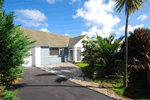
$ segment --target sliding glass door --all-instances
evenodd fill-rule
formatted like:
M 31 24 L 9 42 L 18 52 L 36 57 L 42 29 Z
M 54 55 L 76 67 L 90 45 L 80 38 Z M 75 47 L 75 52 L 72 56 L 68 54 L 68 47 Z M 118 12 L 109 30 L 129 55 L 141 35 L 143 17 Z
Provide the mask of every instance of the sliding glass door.
M 77 47 L 77 61 L 81 61 L 81 47 Z
M 71 48 L 69 51 L 70 60 L 73 61 L 73 50 Z

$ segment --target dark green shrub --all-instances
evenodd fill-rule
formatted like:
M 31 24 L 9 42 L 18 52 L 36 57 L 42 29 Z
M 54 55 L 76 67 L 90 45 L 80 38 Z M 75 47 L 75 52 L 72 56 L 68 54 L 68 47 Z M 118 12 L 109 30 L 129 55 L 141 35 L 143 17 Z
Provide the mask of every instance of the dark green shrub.
M 113 68 L 116 69 L 117 72 L 118 67 L 117 69 L 118 65 L 117 66 L 118 62 L 115 64 L 114 65 L 116 59 L 117 62 L 116 58 L 114 57 L 116 53 L 115 51 L 119 48 L 121 44 L 120 42 L 123 40 L 124 36 L 121 37 L 113 42 L 115 35 L 111 34 L 113 35 L 111 35 L 107 38 L 104 38 L 104 39 L 100 36 L 97 35 L 97 44 L 98 44 L 97 48 L 98 52 L 97 53 L 100 60 L 99 62 L 102 66 L 104 70 L 103 70 L 106 76 L 109 75 L 110 75 L 116 71 L 112 71 Z
M 97 64 L 97 58 L 98 60 L 97 54 L 98 56 L 96 48 L 96 41 L 92 40 L 91 41 L 87 35 L 87 40 L 83 40 L 82 42 L 83 44 L 83 48 L 86 49 L 82 52 L 82 56 L 84 56 L 83 61 L 88 63 L 89 65 L 89 67 L 94 67 L 95 64 Z
M 20 25 L 16 26 L 13 23 L 13 12 L 9 13 L 10 14 L 5 14 L 5 10 L 0 8 L 0 84 L 5 86 L 10 87 L 12 83 L 8 80 L 12 80 L 18 78 L 24 78 L 20 75 L 22 75 L 25 68 L 25 67 L 21 65 L 24 64 L 24 58 L 28 56 L 29 55 L 28 51 L 33 47 L 29 47 L 29 45 L 30 45 L 36 41 L 31 41 L 27 40 L 29 39 L 28 37 L 23 35 L 23 32 L 20 31 L 19 26 Z M 1 2 L 0 4 L 2 4 L 5 2 L 2 0 L 0 2 Z
M 14 19 L 13 12 L 9 13 L 10 14 L 5 14 L 5 10 L 1 8 L 4 3 L 4 0 L 0 0 L 0 85 L 5 87 L 5 88 L 2 93 L 2 100 L 18 100 L 20 99 L 16 98 L 17 91 L 12 92 L 7 90 L 10 87 L 12 87 L 12 80 L 17 79 L 15 78 L 20 78 L 22 79 L 24 77 L 20 75 L 22 75 L 24 70 L 27 69 L 21 64 L 24 64 L 24 58 L 29 56 L 29 55 L 28 51 L 34 46 L 30 47 L 28 46 L 37 41 L 29 41 L 29 39 L 28 37 L 23 35 L 23 31 L 22 33 L 19 28 L 20 27 L 19 25 L 15 26 L 13 23 L 13 17 Z
M 130 36 L 128 38 L 128 60 L 132 62 L 135 61 L 136 58 L 142 66 L 145 67 L 145 73 L 147 73 L 147 77 L 146 75 L 149 85 L 149 89 L 150 87 L 150 74 L 149 76 L 150 72 L 150 29 L 146 28 L 138 28 L 133 31 L 135 32 L 130 32 Z M 121 48 L 124 52 L 124 46 L 125 44 L 124 41 L 121 47 Z
M 17 98 L 16 95 L 18 92 L 18 90 L 12 91 L 8 91 L 5 86 L 3 88 L 1 87 L 3 90 L 2 95 L 0 99 L 1 100 L 20 100 L 20 98 Z
M 114 75 L 116 77 L 123 78 L 124 68 L 123 69 L 124 63 L 124 61 L 117 59 L 115 59 L 112 63 L 110 67 L 109 73 L 111 74 L 109 75 Z

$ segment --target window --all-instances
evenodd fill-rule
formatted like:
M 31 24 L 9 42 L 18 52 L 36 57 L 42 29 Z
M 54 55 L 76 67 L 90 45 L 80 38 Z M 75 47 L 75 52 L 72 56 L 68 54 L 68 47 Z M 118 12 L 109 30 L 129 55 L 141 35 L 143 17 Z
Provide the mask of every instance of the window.
M 61 56 L 62 54 L 62 48 L 52 48 L 52 46 L 49 50 L 51 51 L 49 52 L 50 54 L 48 55 L 53 56 Z
M 62 55 L 62 48 L 60 48 L 59 51 L 59 55 Z

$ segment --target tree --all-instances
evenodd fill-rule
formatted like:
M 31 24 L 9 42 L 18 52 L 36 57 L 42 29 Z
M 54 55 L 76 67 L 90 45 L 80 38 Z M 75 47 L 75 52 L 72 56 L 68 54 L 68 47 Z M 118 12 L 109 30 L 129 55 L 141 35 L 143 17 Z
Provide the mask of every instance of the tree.
M 118 8 L 117 11 L 118 12 L 120 13 L 121 12 L 123 7 L 125 6 L 125 10 L 126 20 L 125 35 L 125 45 L 126 43 L 125 48 L 125 53 L 124 51 L 125 55 L 125 63 L 126 61 L 125 65 L 124 78 L 124 86 L 127 87 L 128 86 L 127 83 L 127 74 L 128 60 L 128 47 L 127 49 L 128 45 L 128 39 L 127 35 L 128 23 L 129 14 L 135 13 L 133 12 L 140 10 L 138 9 L 144 7 L 141 5 L 145 3 L 143 2 L 148 0 L 113 0 L 117 3 L 114 5 L 116 5 L 115 9 Z
M 133 62 L 134 60 L 135 62 L 135 58 L 138 62 L 139 60 L 139 65 L 141 65 L 145 67 L 145 70 L 147 74 L 147 79 L 149 83 L 149 89 L 150 87 L 150 74 L 149 76 L 150 72 L 150 29 L 142 28 L 137 28 L 139 29 L 135 29 L 133 33 L 131 32 L 130 31 L 129 42 L 128 48 L 129 50 L 129 60 Z M 124 42 L 121 46 L 121 49 L 124 50 L 124 48 L 123 48 L 125 44 Z
M 5 10 L 1 8 L 4 3 L 4 0 L 0 0 L 0 35 L 0 82 L 1 86 L 6 86 L 6 88 L 11 87 L 12 83 L 11 81 L 17 78 L 23 78 L 22 74 L 25 69 L 25 67 L 21 65 L 24 64 L 24 58 L 29 56 L 28 50 L 29 52 L 29 50 L 34 47 L 28 46 L 37 41 L 29 41 L 29 38 L 26 36 L 24 36 L 22 31 L 20 31 L 20 25 L 15 26 L 13 23 L 13 12 L 9 13 L 10 14 L 5 14 Z
M 87 37 L 86 37 L 87 39 L 88 40 L 84 40 L 82 41 L 83 45 L 84 50 L 85 49 L 82 53 L 83 57 L 84 56 L 83 60 L 87 62 L 88 64 L 89 62 L 89 67 L 94 67 L 95 62 L 96 64 L 97 55 L 96 57 L 97 52 L 95 44 L 96 45 L 95 43 L 97 42 L 94 40 L 90 40 L 88 35 Z
M 110 75 L 108 74 L 112 73 L 110 70 L 112 66 L 112 65 L 116 59 L 114 57 L 116 53 L 115 51 L 120 47 L 121 43 L 122 39 L 123 41 L 124 36 L 122 36 L 118 39 L 114 41 L 114 39 L 115 35 L 114 34 L 110 35 L 108 38 L 104 38 L 104 39 L 100 36 L 97 35 L 97 45 L 98 43 L 97 48 L 98 52 L 97 53 L 100 60 L 100 65 L 101 63 L 103 68 L 104 67 L 105 76 L 106 75 Z

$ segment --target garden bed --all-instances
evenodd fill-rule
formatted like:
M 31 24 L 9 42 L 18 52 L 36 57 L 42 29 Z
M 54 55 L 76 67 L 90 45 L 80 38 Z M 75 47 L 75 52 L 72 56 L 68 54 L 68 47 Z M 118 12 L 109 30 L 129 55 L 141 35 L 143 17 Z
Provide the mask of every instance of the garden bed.
M 144 100 L 146 99 L 150 99 L 150 90 L 148 90 L 146 83 L 146 78 L 144 73 L 146 72 L 142 71 L 141 71 L 138 69 L 137 71 L 133 72 L 130 70 L 128 70 L 128 86 L 127 88 L 123 86 L 123 78 L 120 78 L 112 76 L 108 77 L 104 79 L 97 79 L 93 82 L 99 83 L 99 86 L 103 87 L 107 87 L 114 91 L 115 92 L 120 96 L 124 97 L 125 98 L 136 99 L 140 99 Z M 89 64 L 84 62 L 80 62 L 75 64 L 80 67 L 85 75 L 90 78 L 93 78 L 94 67 L 93 69 L 89 67 Z

